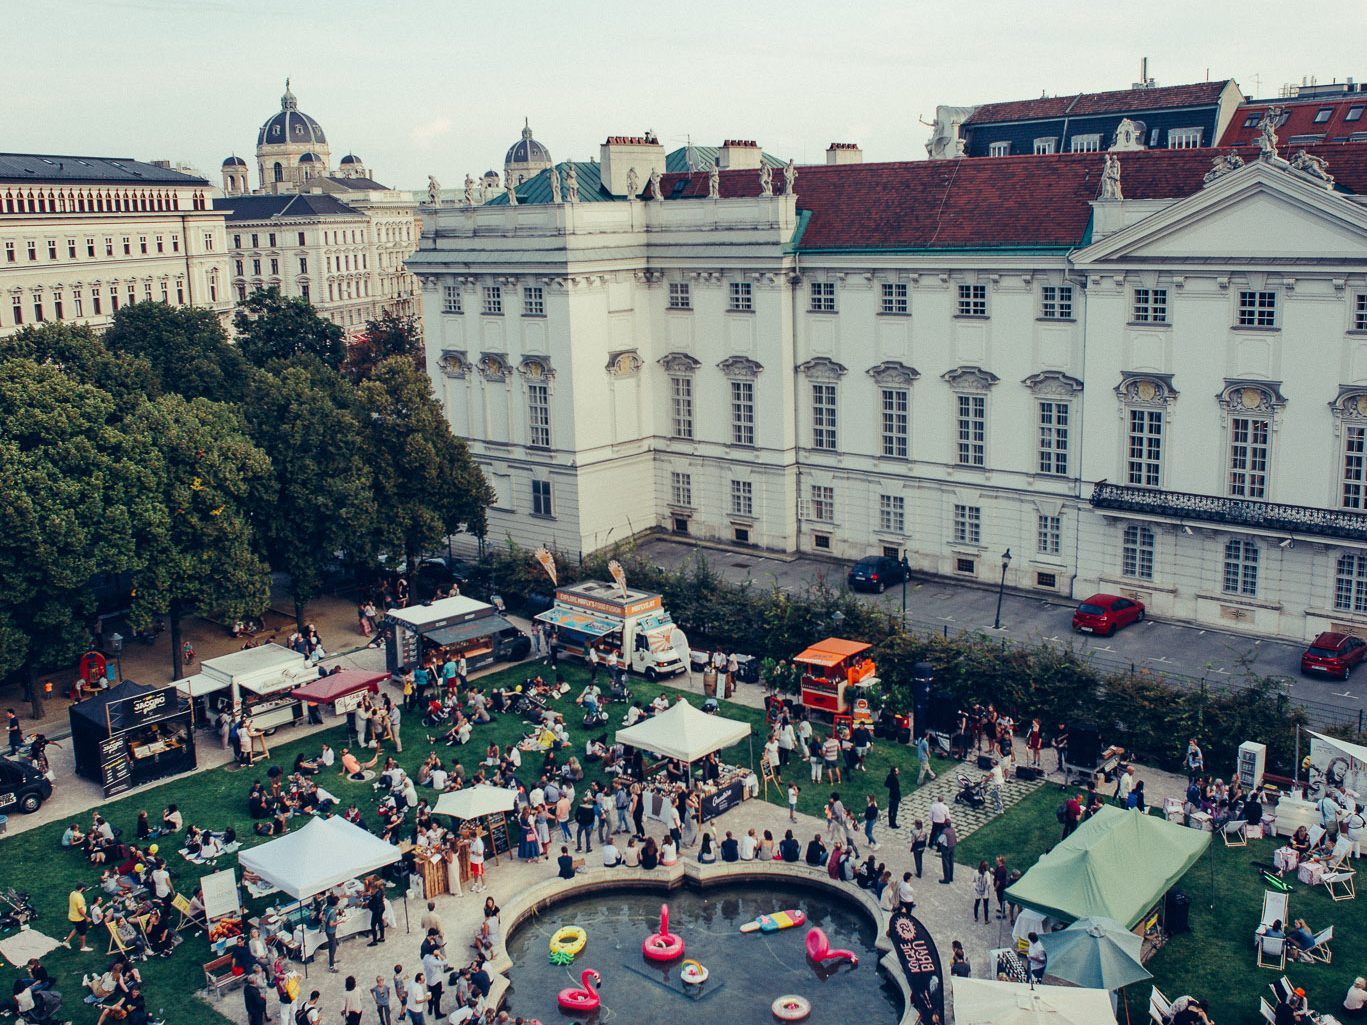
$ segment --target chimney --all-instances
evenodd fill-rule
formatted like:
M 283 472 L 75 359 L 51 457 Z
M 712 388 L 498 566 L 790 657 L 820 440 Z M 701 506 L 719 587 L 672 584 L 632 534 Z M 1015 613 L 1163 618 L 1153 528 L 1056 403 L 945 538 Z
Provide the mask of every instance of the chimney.
M 600 148 L 601 182 L 613 196 L 626 196 L 628 192 L 627 184 L 629 171 L 634 167 L 638 180 L 638 196 L 646 190 L 651 171 L 657 169 L 662 174 L 666 172 L 665 150 L 654 133 L 648 132 L 642 136 L 615 136 L 607 138 Z
M 762 152 L 756 141 L 731 139 L 724 141 L 719 153 L 719 164 L 721 169 L 759 169 L 762 161 Z
M 826 152 L 826 165 L 856 164 L 862 163 L 862 151 L 857 143 L 851 143 L 831 142 Z

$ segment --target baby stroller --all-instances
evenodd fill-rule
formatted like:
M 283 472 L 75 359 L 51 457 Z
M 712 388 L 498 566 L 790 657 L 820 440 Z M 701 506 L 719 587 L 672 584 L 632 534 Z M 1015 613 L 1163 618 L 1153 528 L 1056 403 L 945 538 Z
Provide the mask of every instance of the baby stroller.
M 0 929 L 16 928 L 27 924 L 38 917 L 38 913 L 31 904 L 29 894 L 9 888 L 0 893 L 0 904 L 5 908 L 0 913 Z
M 510 712 L 518 715 L 527 716 L 534 712 L 538 721 L 546 706 L 545 699 L 533 690 L 528 689 L 514 693 L 509 699 L 508 707 Z
M 608 696 L 608 703 L 614 702 L 629 703 L 632 699 L 632 692 L 627 688 L 624 675 L 622 678 L 613 681 Z
M 449 721 L 450 716 L 447 710 L 439 699 L 434 699 L 428 703 L 428 707 L 422 718 L 422 722 L 424 726 L 431 728 L 445 725 Z
M 606 724 L 609 720 L 609 715 L 605 710 L 600 707 L 593 711 L 586 710 L 583 720 L 583 724 L 585 728 L 594 728 L 600 725 Z
M 954 803 L 975 809 L 983 807 L 986 803 L 985 780 L 981 779 L 975 782 L 962 774 L 958 774 L 957 779 L 960 789 L 953 799 Z
M 62 999 L 61 993 L 54 990 L 35 990 L 31 988 L 16 995 L 15 1001 L 20 1013 L 16 1020 L 16 1025 L 57 1025 L 64 1020 L 60 1014 Z

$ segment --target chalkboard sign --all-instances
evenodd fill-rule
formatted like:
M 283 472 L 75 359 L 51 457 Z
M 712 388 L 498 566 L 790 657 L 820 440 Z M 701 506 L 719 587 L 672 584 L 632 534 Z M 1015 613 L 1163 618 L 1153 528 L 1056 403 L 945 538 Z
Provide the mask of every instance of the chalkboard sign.
M 505 813 L 496 813 L 488 816 L 489 830 L 489 842 L 496 856 L 508 853 L 511 849 L 509 830 Z
M 100 742 L 100 762 L 104 797 L 111 797 L 132 789 L 133 784 L 131 759 L 126 741 L 123 737 L 107 738 Z

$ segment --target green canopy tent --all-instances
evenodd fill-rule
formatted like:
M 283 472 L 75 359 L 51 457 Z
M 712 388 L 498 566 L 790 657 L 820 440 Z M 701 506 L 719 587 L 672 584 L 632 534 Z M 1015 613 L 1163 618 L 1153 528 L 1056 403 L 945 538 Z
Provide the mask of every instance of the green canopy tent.
M 1069 922 L 1086 917 L 1109 917 L 1131 930 L 1161 901 L 1168 890 L 1198 861 L 1212 839 L 1210 833 L 1170 823 L 1163 818 L 1107 806 L 1102 809 L 1040 859 L 1006 893 L 1008 900 L 1053 919 Z

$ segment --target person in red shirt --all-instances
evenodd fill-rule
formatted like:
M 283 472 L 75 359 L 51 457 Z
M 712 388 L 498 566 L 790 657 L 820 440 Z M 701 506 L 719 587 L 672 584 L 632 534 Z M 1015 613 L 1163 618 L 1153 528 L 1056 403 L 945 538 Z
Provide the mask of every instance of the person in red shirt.
M 1070 795 L 1064 804 L 1064 817 L 1062 838 L 1066 838 L 1077 829 L 1082 813 L 1082 806 L 1077 795 Z

